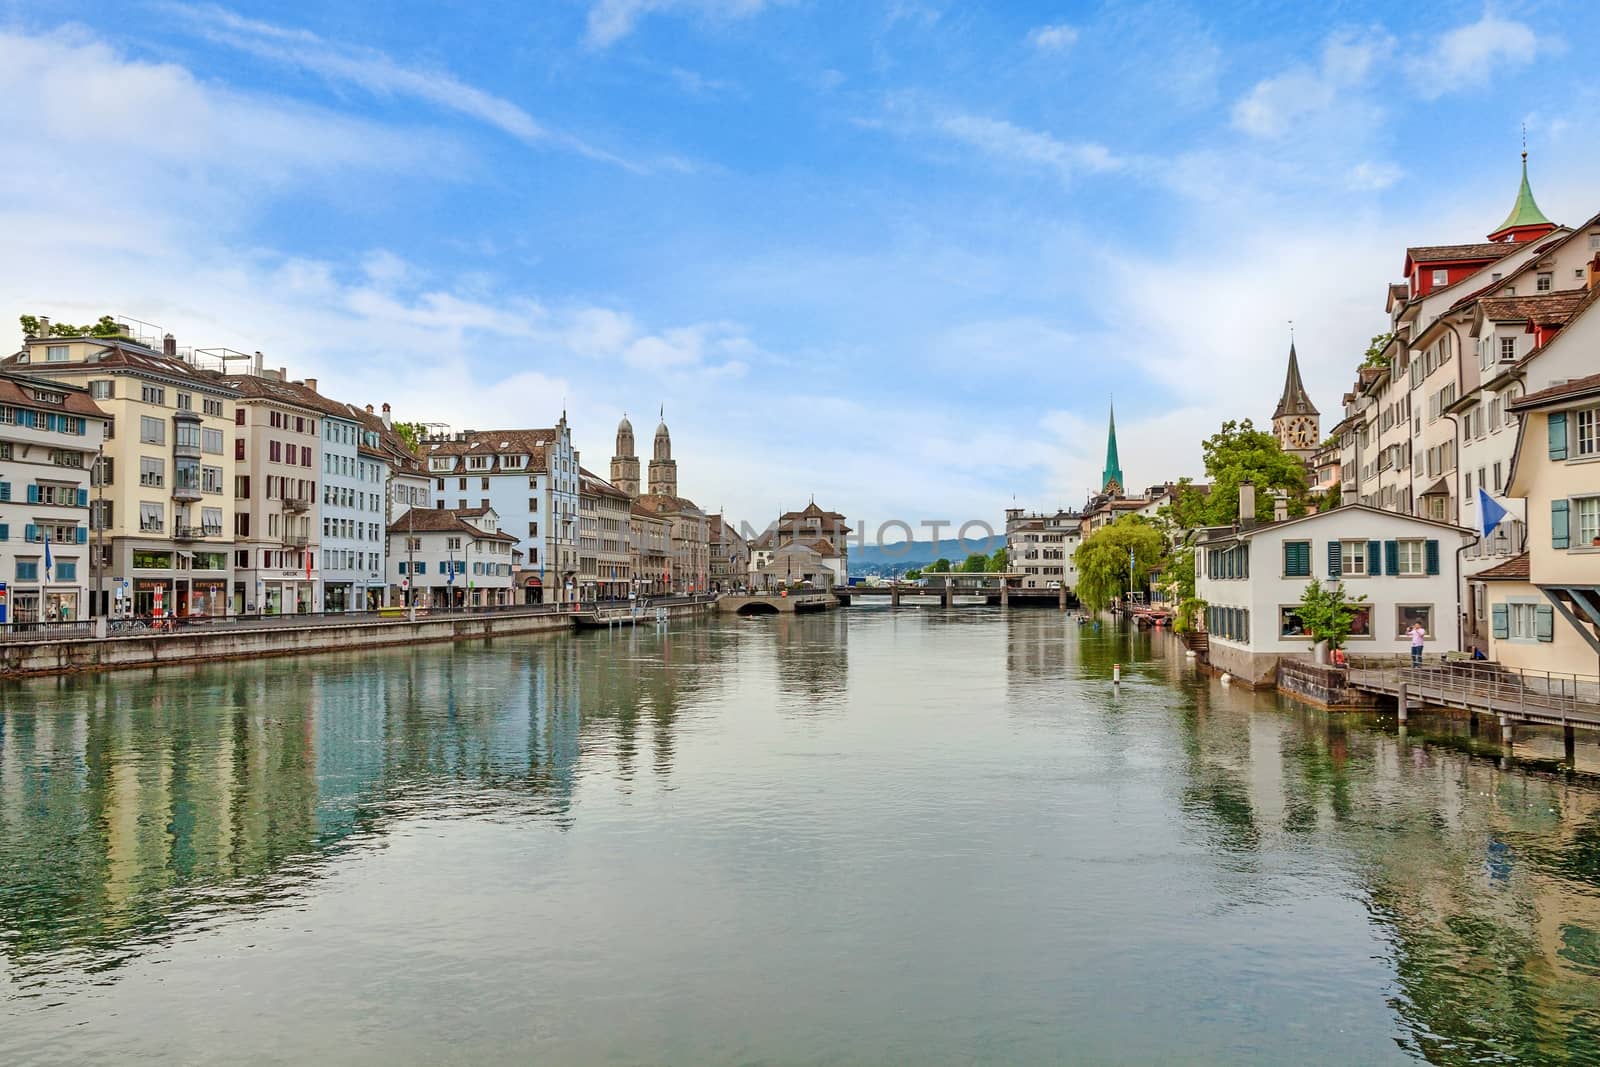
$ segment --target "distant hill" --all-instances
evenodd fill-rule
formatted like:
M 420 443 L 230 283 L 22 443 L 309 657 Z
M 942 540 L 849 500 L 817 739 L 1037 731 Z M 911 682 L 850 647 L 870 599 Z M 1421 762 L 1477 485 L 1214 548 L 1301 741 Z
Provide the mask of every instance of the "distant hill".
M 959 564 L 972 550 L 990 554 L 1004 545 L 1004 534 L 998 533 L 987 545 L 970 542 L 965 550 L 953 536 L 941 538 L 936 549 L 932 540 L 902 542 L 884 545 L 849 546 L 850 573 L 858 575 L 888 573 L 891 569 L 900 571 L 929 564 L 942 557 Z

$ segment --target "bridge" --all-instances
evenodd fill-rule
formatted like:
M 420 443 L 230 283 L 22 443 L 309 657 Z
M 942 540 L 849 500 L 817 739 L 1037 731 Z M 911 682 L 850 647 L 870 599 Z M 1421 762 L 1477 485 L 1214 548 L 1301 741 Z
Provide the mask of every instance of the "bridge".
M 1067 589 L 1023 589 L 1013 583 L 1026 577 L 1020 572 L 951 572 L 947 574 L 925 574 L 921 583 L 896 582 L 879 585 L 858 585 L 835 589 L 835 594 L 843 604 L 888 600 L 891 606 L 922 605 L 957 606 L 957 598 L 963 598 L 969 604 L 1008 606 L 1012 604 L 1045 606 L 1054 605 L 1062 610 L 1077 604 L 1076 597 Z
M 800 613 L 828 610 L 840 606 L 840 600 L 833 592 L 825 590 L 798 591 L 723 595 L 717 602 L 719 611 L 743 616 Z
M 1600 730 L 1600 678 L 1577 675 L 1515 669 L 1488 662 L 1464 660 L 1420 667 L 1380 663 L 1350 667 L 1347 683 L 1357 690 L 1395 698 L 1400 720 L 1404 722 L 1413 706 L 1451 708 L 1497 718 L 1505 745 L 1511 745 L 1517 724 L 1556 726 L 1562 727 L 1569 762 L 1575 749 L 1575 729 Z

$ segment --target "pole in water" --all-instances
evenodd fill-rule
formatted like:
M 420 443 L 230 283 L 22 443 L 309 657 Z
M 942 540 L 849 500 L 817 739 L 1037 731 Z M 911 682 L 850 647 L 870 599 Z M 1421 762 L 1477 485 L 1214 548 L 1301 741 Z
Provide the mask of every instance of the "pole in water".
M 1121 666 L 1119 662 L 1113 666 L 1113 680 L 1114 684 L 1120 684 Z

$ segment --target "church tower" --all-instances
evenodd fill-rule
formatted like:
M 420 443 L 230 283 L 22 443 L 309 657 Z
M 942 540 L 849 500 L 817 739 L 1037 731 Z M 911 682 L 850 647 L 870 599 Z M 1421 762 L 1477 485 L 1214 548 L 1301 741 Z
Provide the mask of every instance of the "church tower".
M 617 428 L 615 452 L 611 461 L 610 478 L 612 484 L 632 498 L 637 498 L 640 493 L 640 464 L 636 455 L 633 429 L 625 414 Z
M 1273 434 L 1280 447 L 1288 453 L 1308 462 L 1320 444 L 1320 414 L 1311 402 L 1302 382 L 1294 342 L 1291 342 L 1285 386 L 1272 418 Z
M 1554 231 L 1557 227 L 1542 212 L 1535 201 L 1528 178 L 1527 153 L 1525 145 L 1522 155 L 1521 182 L 1516 200 L 1510 213 L 1502 224 L 1487 236 L 1490 242 L 1514 241 L 1521 242 L 1538 239 Z
M 1124 495 L 1125 483 L 1119 460 L 1114 413 L 1114 405 L 1111 405 L 1105 469 L 1103 473 L 1102 492 L 1107 495 L 1117 497 Z
M 670 435 L 664 420 L 664 408 L 662 418 L 655 434 L 653 448 L 653 457 L 648 467 L 649 481 L 650 494 L 677 497 L 677 475 L 676 464 L 671 455 Z

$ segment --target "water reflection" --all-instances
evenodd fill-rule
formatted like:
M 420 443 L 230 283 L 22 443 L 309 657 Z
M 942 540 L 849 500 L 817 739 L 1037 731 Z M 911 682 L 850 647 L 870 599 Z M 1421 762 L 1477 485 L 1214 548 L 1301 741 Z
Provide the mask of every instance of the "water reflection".
M 106 675 L 9 686 L 0 697 L 0 944 L 23 988 L 62 965 L 105 972 L 181 926 L 282 902 L 317 875 L 320 860 L 371 838 L 397 817 L 509 813 L 569 825 L 574 781 L 591 749 L 624 781 L 632 777 L 644 730 L 654 772 L 670 772 L 676 717 L 713 676 L 697 669 L 723 654 L 728 634 L 691 626 L 661 633 L 645 630 L 614 639 L 599 656 L 592 640 L 541 640 L 507 651 L 506 644 L 161 672 L 158 676 Z

